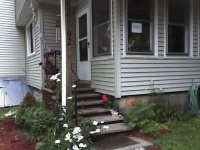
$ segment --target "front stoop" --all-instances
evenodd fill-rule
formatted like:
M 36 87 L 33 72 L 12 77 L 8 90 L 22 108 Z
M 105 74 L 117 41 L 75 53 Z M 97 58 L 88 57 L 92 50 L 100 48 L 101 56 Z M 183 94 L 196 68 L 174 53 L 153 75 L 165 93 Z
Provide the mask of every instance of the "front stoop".
M 77 99 L 78 113 L 84 117 L 93 121 L 97 121 L 102 131 L 100 135 L 98 135 L 97 140 L 103 139 L 105 138 L 109 138 L 112 136 L 116 136 L 117 134 L 121 135 L 122 133 L 126 133 L 132 130 L 132 129 L 123 122 L 123 117 L 121 116 L 112 116 L 110 110 L 111 109 L 108 109 L 104 108 L 102 97 L 102 94 L 96 93 L 95 94 L 94 89 L 87 87 L 83 88 L 82 86 L 81 88 L 77 88 Z M 107 126 L 110 128 L 106 129 L 102 128 L 105 126 Z

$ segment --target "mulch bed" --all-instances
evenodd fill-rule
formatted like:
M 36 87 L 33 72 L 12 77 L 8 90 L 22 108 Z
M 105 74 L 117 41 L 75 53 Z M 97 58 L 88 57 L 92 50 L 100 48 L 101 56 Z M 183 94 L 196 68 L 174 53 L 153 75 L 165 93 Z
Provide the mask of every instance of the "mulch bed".
M 27 141 L 26 137 L 22 133 L 18 127 L 16 127 L 14 119 L 7 119 L 0 121 L 0 150 L 35 150 L 35 144 L 33 144 Z

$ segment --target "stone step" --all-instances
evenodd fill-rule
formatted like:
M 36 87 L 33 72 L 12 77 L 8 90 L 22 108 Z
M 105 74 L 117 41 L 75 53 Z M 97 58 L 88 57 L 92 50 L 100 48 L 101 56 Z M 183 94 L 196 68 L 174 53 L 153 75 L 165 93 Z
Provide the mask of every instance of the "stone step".
M 77 88 L 77 93 L 93 93 L 94 92 L 94 88 Z M 72 92 L 74 93 L 75 92 L 73 88 Z
M 103 100 L 89 100 L 85 101 L 78 101 L 77 104 L 78 107 L 88 106 L 97 105 L 103 104 Z
M 121 121 L 123 121 L 123 116 L 118 116 L 106 115 L 102 115 L 104 116 L 100 116 L 86 117 L 92 121 L 98 121 L 96 122 L 101 123 L 101 121 L 105 121 L 103 122 L 107 123 Z
M 109 113 L 110 111 L 111 110 L 101 107 L 97 107 L 95 108 L 86 108 L 78 110 L 78 112 L 82 115 L 90 115 L 94 114 Z
M 110 124 L 106 125 L 106 126 L 110 127 L 107 129 L 103 129 L 103 127 L 104 125 L 100 125 L 100 127 L 102 130 L 101 129 L 101 134 L 99 135 L 111 134 L 123 132 L 130 131 L 133 129 L 124 123 L 116 123 L 114 124 Z
M 91 93 L 87 94 L 77 94 L 77 98 L 80 99 L 87 99 L 96 98 L 100 98 L 101 96 L 101 94 L 95 93 Z

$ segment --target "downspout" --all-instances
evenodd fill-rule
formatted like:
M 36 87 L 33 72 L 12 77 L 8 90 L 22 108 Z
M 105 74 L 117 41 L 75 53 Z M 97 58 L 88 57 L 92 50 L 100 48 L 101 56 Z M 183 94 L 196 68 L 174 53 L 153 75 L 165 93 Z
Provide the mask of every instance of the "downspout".
M 66 62 L 67 64 L 67 59 L 66 55 L 67 49 L 66 44 L 67 46 L 67 37 L 66 33 L 67 29 L 66 22 L 67 19 L 66 18 L 65 11 L 66 13 L 66 0 L 60 0 L 61 12 L 61 34 L 62 32 L 61 41 L 62 59 L 62 106 L 66 106 L 67 92 L 67 69 Z

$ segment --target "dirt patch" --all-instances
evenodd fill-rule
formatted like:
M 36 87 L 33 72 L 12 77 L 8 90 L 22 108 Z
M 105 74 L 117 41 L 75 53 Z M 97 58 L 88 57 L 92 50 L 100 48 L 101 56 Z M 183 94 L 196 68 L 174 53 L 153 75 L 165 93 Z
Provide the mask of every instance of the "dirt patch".
M 28 142 L 26 138 L 19 129 L 19 128 L 15 126 L 15 122 L 14 119 L 6 119 L 1 121 L 0 122 L 0 149 L 3 150 L 35 150 L 35 144 Z

